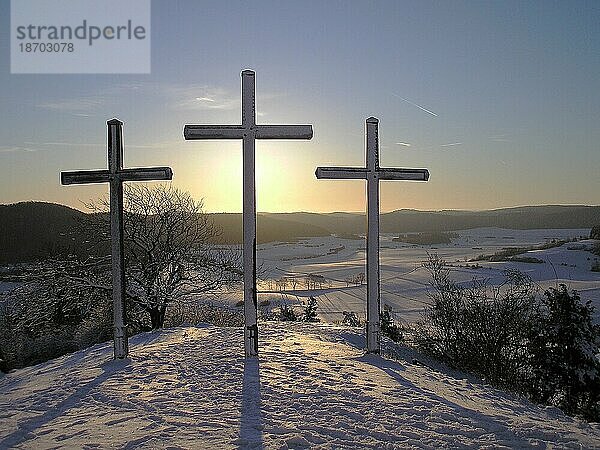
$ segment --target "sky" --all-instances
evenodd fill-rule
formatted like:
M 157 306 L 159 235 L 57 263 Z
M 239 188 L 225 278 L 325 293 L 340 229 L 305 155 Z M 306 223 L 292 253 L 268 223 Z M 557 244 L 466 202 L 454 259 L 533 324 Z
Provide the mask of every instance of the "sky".
M 182 131 L 185 124 L 240 124 L 240 72 L 247 68 L 255 70 L 258 124 L 313 124 L 314 136 L 311 141 L 256 141 L 257 210 L 273 212 L 308 211 L 365 211 L 365 182 L 358 180 L 316 180 L 314 173 L 316 166 L 361 166 L 365 165 L 364 124 L 369 115 L 380 119 L 380 165 L 386 167 L 429 168 L 430 180 L 426 183 L 387 181 L 381 185 L 381 211 L 409 208 L 424 210 L 459 209 L 475 210 L 538 204 L 600 204 L 600 3 L 596 1 L 358 1 L 252 1 L 199 2 L 192 0 L 154 0 L 151 15 L 151 74 L 24 74 L 10 74 L 10 1 L 0 0 L 0 202 L 49 201 L 84 209 L 83 202 L 105 195 L 108 186 L 60 186 L 59 171 L 106 168 L 106 120 L 116 116 L 124 122 L 125 162 L 127 167 L 160 165 L 173 167 L 173 184 L 202 200 L 209 212 L 239 212 L 242 204 L 242 166 L 241 141 L 184 141 Z

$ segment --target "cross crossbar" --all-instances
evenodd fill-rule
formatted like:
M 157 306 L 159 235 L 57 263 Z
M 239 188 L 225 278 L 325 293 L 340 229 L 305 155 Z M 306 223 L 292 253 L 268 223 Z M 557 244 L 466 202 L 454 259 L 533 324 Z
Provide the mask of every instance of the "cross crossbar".
M 319 179 L 366 179 L 369 172 L 367 168 L 339 167 L 318 167 L 315 172 L 316 177 Z
M 317 167 L 315 174 L 318 179 L 367 179 L 368 174 L 373 172 L 367 168 L 345 167 Z M 418 181 L 427 181 L 429 178 L 429 173 L 427 169 L 381 168 L 380 168 L 375 171 L 379 180 L 395 180 Z
M 429 171 L 426 169 L 416 169 L 394 168 L 380 168 L 377 170 L 378 178 L 381 180 L 394 180 L 417 181 L 428 181 L 429 177 Z
M 229 126 L 225 125 L 221 126 L 199 125 L 186 125 L 184 128 L 184 139 L 189 140 L 233 139 L 241 139 L 253 132 L 255 139 L 312 139 L 312 126 L 298 125 L 257 125 L 249 127 L 234 125 Z
M 84 184 L 105 183 L 117 178 L 121 181 L 147 181 L 168 180 L 172 180 L 172 170 L 168 167 L 157 167 L 153 168 L 134 168 L 122 169 L 114 175 L 107 170 L 66 171 L 61 172 L 61 184 L 65 185 Z
M 107 170 L 87 170 L 85 171 L 65 171 L 61 172 L 61 185 L 87 184 L 100 183 L 105 183 L 110 181 L 110 172 Z
M 313 136 L 313 130 L 311 125 L 260 125 L 256 127 L 256 139 L 311 139 Z
M 222 139 L 242 139 L 247 131 L 246 127 L 235 125 L 223 125 L 219 126 L 203 125 L 185 125 L 184 130 L 184 136 L 185 140 L 199 140 Z

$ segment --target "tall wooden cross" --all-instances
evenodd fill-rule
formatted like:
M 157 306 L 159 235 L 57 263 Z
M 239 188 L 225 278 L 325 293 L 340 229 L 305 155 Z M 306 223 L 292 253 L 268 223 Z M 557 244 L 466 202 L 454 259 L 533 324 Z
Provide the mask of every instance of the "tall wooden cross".
M 78 184 L 103 183 L 109 182 L 110 188 L 110 221 L 112 272 L 112 287 L 114 330 L 114 358 L 124 359 L 128 354 L 128 345 L 125 304 L 125 283 L 124 250 L 123 197 L 123 182 L 128 181 L 172 180 L 172 170 L 168 167 L 134 168 L 123 169 L 123 123 L 115 118 L 107 121 L 108 135 L 108 170 L 94 170 L 61 172 L 61 183 L 65 185 Z
M 256 125 L 255 96 L 255 71 L 245 70 L 241 72 L 242 83 L 242 110 L 241 125 L 184 125 L 184 136 L 186 140 L 235 139 L 243 139 L 243 268 L 245 331 L 244 347 L 246 357 L 252 357 L 258 354 L 257 300 L 256 295 L 256 210 L 255 177 L 255 139 L 311 139 L 313 135 L 312 125 Z
M 368 228 L 367 239 L 367 349 L 368 353 L 380 353 L 380 293 L 379 260 L 379 180 L 397 180 L 428 181 L 429 173 L 427 169 L 379 168 L 379 153 L 378 118 L 371 117 L 366 120 L 366 167 L 362 168 L 344 167 L 317 167 L 316 172 L 317 179 L 367 179 L 367 224 Z

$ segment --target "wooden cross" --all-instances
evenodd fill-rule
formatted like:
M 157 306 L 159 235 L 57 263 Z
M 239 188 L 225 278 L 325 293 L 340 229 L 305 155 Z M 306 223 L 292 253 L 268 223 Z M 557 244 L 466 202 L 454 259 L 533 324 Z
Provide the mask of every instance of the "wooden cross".
M 427 169 L 379 168 L 379 153 L 378 118 L 371 117 L 366 120 L 366 168 L 340 167 L 318 167 L 315 174 L 318 179 L 367 179 L 367 224 L 368 228 L 367 239 L 367 350 L 370 353 L 380 353 L 380 298 L 379 255 L 379 180 L 395 180 L 428 181 L 429 173 Z
M 114 334 L 114 358 L 124 359 L 128 354 L 128 345 L 125 304 L 125 284 L 124 247 L 123 204 L 123 182 L 128 181 L 172 180 L 172 170 L 168 167 L 134 168 L 123 169 L 123 145 L 122 122 L 115 118 L 107 121 L 108 135 L 108 170 L 94 170 L 61 172 L 61 184 L 66 185 L 77 184 L 110 183 L 110 221 L 111 243 Z
M 184 138 L 188 140 L 243 139 L 243 268 L 245 331 L 244 347 L 246 357 L 252 357 L 258 354 L 257 302 L 256 293 L 256 216 L 255 171 L 255 139 L 311 139 L 313 135 L 312 125 L 256 125 L 255 96 L 255 71 L 245 70 L 241 72 L 242 84 L 242 110 L 241 125 L 184 125 Z

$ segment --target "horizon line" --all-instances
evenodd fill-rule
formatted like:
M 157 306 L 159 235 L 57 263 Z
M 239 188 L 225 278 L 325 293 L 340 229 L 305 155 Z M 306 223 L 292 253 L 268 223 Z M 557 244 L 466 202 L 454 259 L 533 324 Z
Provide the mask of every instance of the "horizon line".
M 568 203 L 564 204 L 556 203 L 548 204 L 525 204 L 510 206 L 495 207 L 484 209 L 451 208 L 447 209 L 426 209 L 404 208 L 394 209 L 380 212 L 380 214 L 385 214 L 403 211 L 410 211 L 427 213 L 456 212 L 490 212 L 511 209 L 527 208 L 546 207 L 600 207 L 600 204 L 594 204 Z M 257 214 L 346 214 L 366 215 L 366 210 L 352 211 L 344 211 L 340 210 L 322 211 L 294 210 L 296 211 L 257 211 Z M 85 211 L 76 207 L 61 203 L 41 200 L 24 200 L 10 203 L 0 203 L 0 206 L 12 206 L 27 203 L 35 203 L 50 204 L 62 206 L 85 213 Z M 203 213 L 210 214 L 242 214 L 242 211 L 229 211 L 207 210 Z

